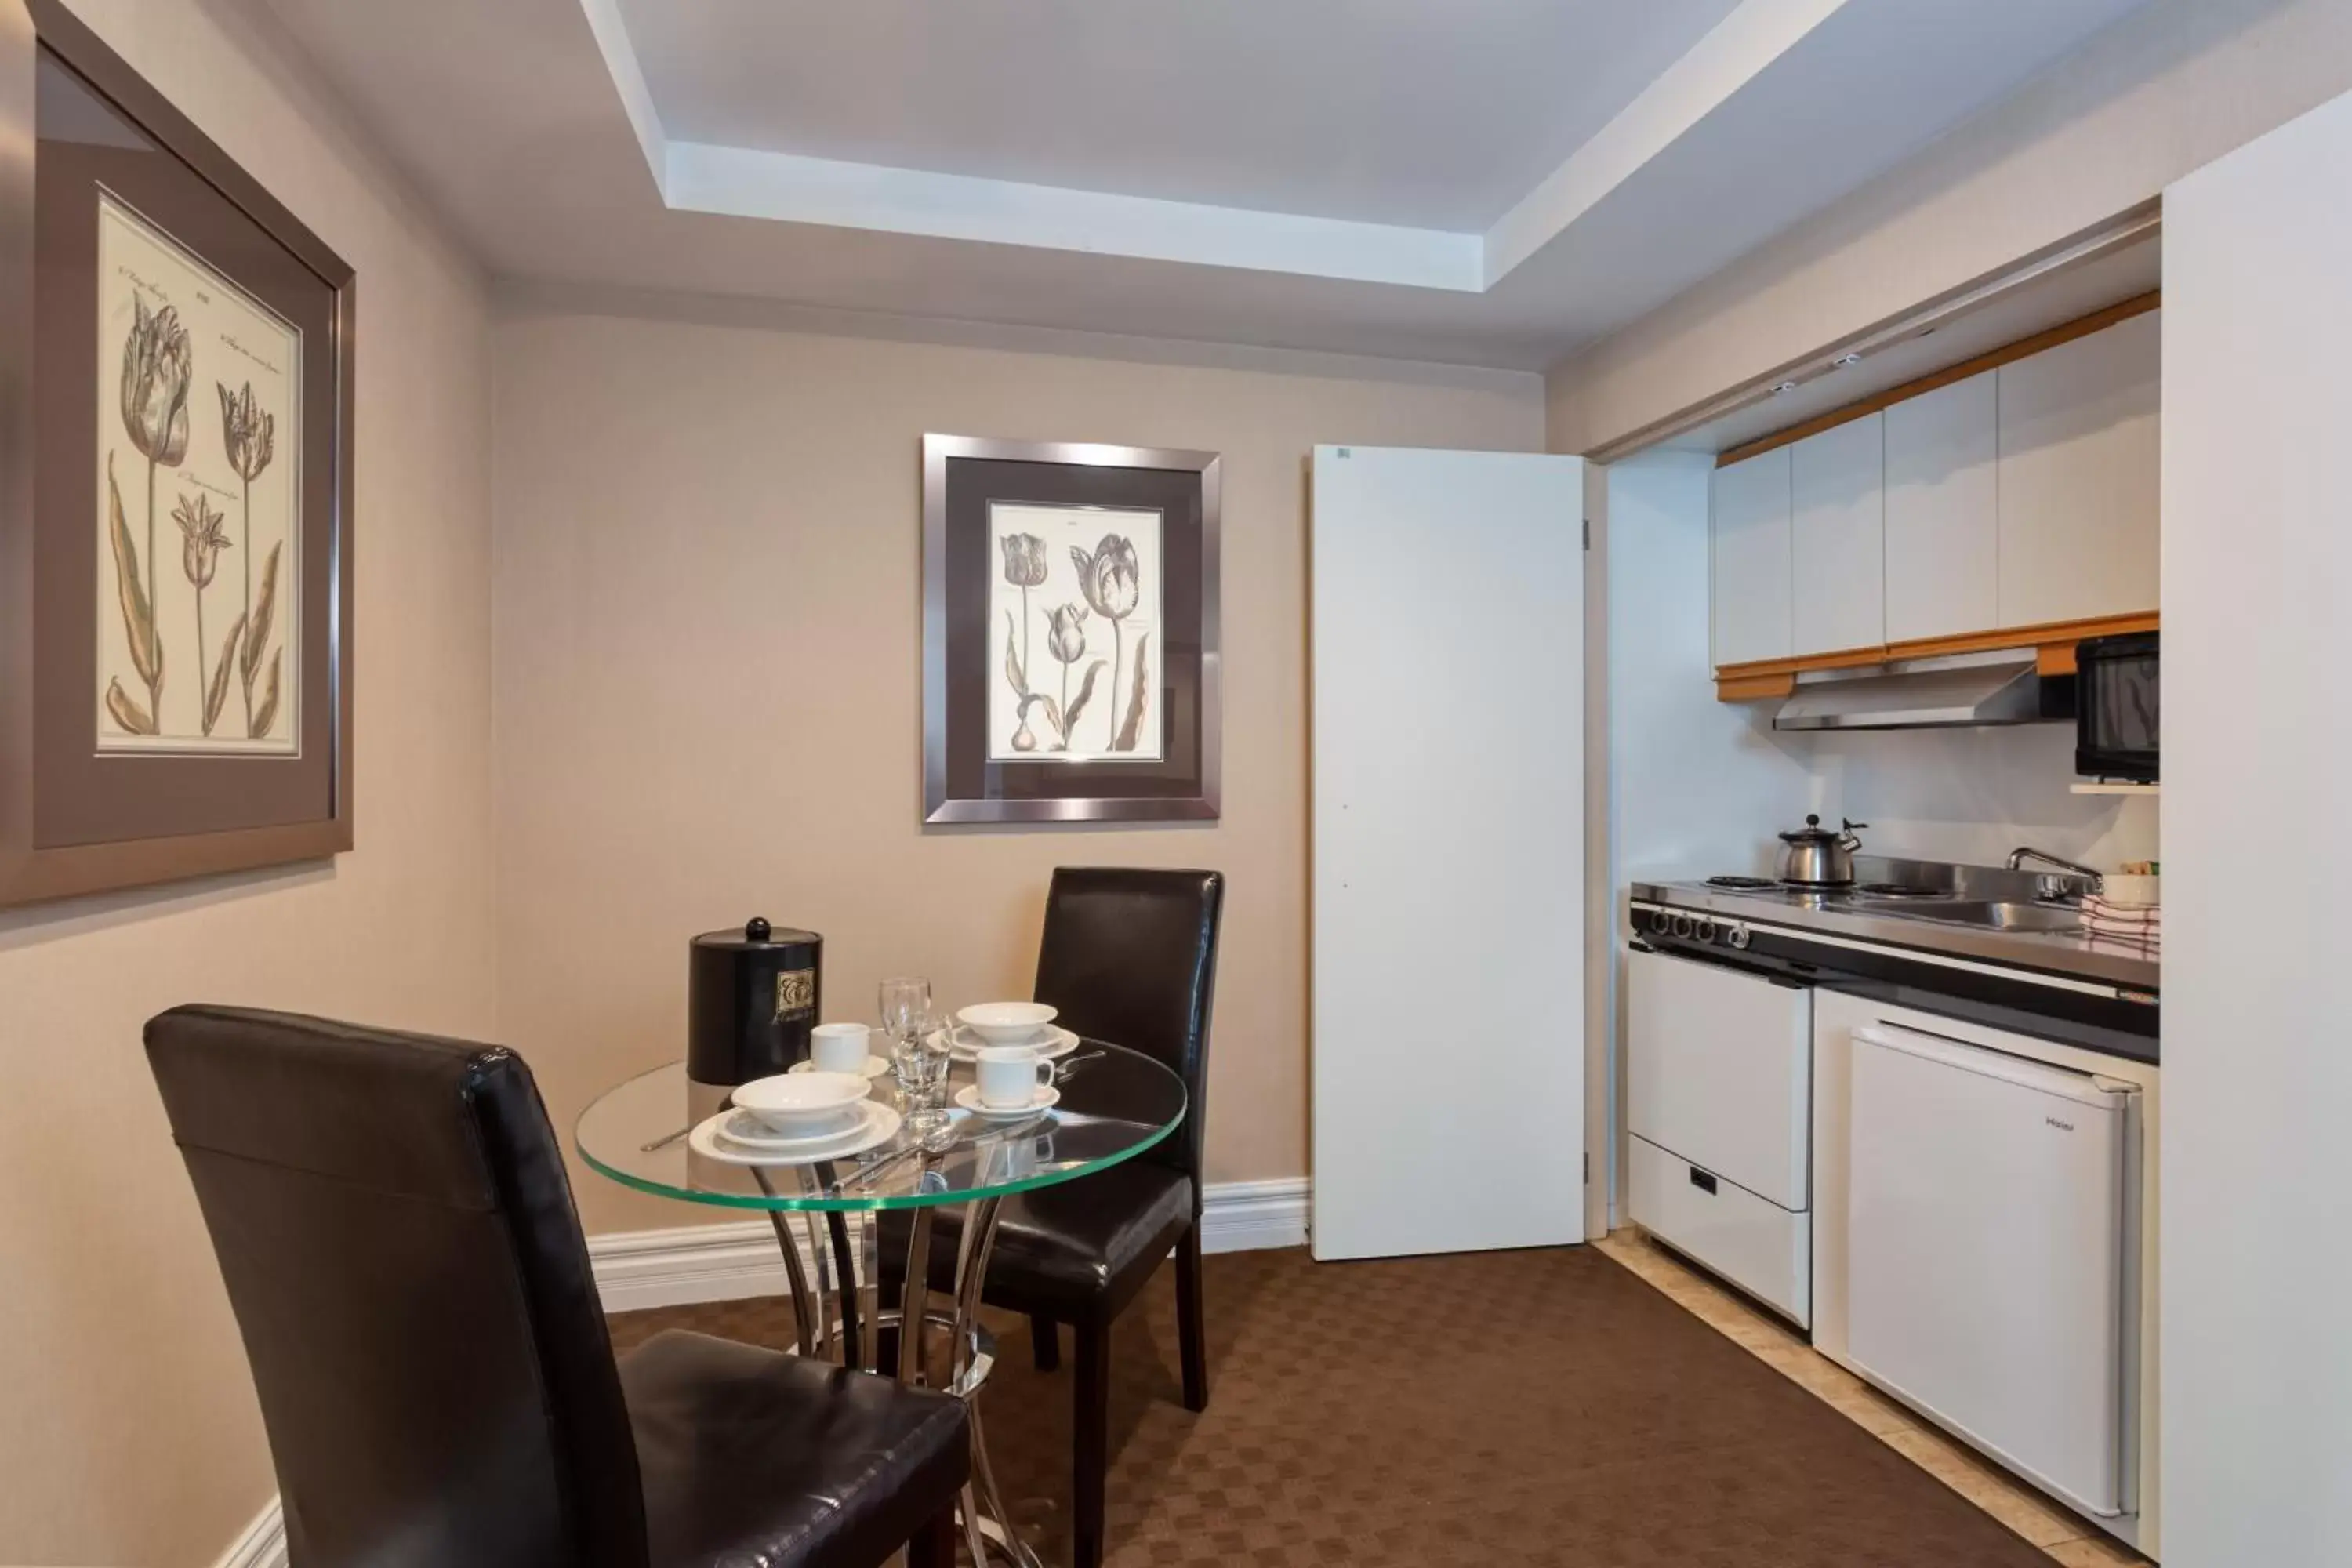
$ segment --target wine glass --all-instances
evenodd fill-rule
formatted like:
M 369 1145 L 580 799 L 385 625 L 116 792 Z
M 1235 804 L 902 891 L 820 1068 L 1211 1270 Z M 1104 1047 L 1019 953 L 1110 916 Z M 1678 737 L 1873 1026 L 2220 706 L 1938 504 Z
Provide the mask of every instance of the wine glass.
M 932 1005 L 929 981 L 919 977 L 895 977 L 883 980 L 879 987 L 879 1005 L 883 1026 L 893 1041 L 901 1045 L 917 1037 L 925 1026 Z
M 908 1113 L 907 1123 L 910 1135 L 925 1141 L 946 1127 L 950 1120 L 946 1109 L 947 1088 L 953 1058 L 946 1037 L 947 1020 L 927 1011 L 919 1016 L 909 1035 L 896 1045 L 890 1059 L 893 1078 Z

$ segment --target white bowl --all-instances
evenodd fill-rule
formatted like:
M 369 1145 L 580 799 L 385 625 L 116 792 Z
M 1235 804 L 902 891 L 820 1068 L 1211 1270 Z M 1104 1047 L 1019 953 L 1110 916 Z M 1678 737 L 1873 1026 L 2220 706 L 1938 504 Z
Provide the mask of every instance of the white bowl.
M 733 1090 L 733 1103 L 775 1131 L 787 1133 L 814 1132 L 831 1121 L 844 1121 L 868 1092 L 868 1081 L 863 1074 L 810 1071 L 765 1077 L 740 1086 Z
M 961 1023 L 992 1045 L 1015 1045 L 1030 1043 L 1056 1017 L 1056 1008 L 1039 1003 L 998 1002 L 979 1004 L 964 1007 L 956 1015 Z

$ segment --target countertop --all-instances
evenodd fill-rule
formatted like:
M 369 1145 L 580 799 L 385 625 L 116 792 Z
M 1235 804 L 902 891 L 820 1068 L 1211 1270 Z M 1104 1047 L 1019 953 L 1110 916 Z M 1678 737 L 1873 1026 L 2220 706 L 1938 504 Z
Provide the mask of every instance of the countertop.
M 1768 924 L 2099 982 L 2153 994 L 2160 991 L 2160 960 L 2137 945 L 2064 932 L 2013 931 L 1926 918 L 1912 907 L 1888 902 L 1850 901 L 1780 889 L 1759 892 L 1726 891 L 1697 882 L 1633 882 L 1629 889 L 1633 900 L 1710 913 L 1754 924 Z

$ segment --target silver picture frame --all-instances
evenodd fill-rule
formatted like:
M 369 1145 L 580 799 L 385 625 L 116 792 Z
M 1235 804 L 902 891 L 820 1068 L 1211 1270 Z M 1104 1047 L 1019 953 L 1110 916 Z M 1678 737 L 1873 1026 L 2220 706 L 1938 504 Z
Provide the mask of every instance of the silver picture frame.
M 923 551 L 923 820 L 927 825 L 1032 824 L 1215 820 L 1221 813 L 1222 694 L 1220 604 L 1221 458 L 1216 453 L 1084 443 L 1031 442 L 929 433 L 922 437 Z M 966 761 L 961 772 L 984 772 L 992 786 L 978 793 L 956 788 L 957 759 L 950 756 L 950 616 L 959 598 L 986 585 L 950 582 L 950 467 L 961 459 L 1184 475 L 1198 484 L 1200 525 L 1198 656 L 1185 711 L 1197 726 L 1196 742 L 1181 753 L 1194 759 L 1187 770 L 1155 764 L 1167 779 L 1143 777 L 1152 767 L 1106 759 L 1056 763 L 1047 754 L 1032 763 L 1003 764 Z M 1070 793 L 997 795 L 992 784 L 1006 768 L 1018 768 L 1064 784 Z M 1123 779 L 1119 792 L 1106 788 L 1114 773 Z

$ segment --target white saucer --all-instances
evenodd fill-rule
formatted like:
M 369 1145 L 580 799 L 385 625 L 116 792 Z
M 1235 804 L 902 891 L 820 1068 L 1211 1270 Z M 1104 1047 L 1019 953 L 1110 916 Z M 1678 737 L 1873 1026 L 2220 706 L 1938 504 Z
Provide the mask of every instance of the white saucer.
M 1028 1043 L 1013 1048 L 1028 1049 L 1043 1059 L 1055 1059 L 1076 1050 L 1081 1042 L 1078 1036 L 1057 1026 L 1048 1026 L 1042 1035 L 1043 1043 Z M 951 1031 L 942 1029 L 929 1038 L 935 1044 L 945 1037 L 953 1058 L 966 1061 L 973 1059 L 979 1050 L 989 1047 L 992 1043 L 975 1035 L 961 1026 L 955 1026 Z
M 879 1078 L 889 1070 L 889 1062 L 883 1057 L 869 1055 L 860 1071 L 868 1080 Z M 800 1074 L 814 1070 L 813 1061 L 803 1060 L 786 1069 L 788 1073 Z
M 899 1112 L 892 1107 L 872 1100 L 858 1103 L 862 1123 L 824 1142 L 793 1145 L 788 1152 L 744 1145 L 721 1133 L 720 1127 L 738 1112 L 723 1111 L 697 1125 L 688 1138 L 694 1153 L 730 1165 L 802 1165 L 824 1160 L 845 1158 L 876 1148 L 896 1136 L 903 1121 Z
M 1023 1107 L 995 1108 L 985 1105 L 981 1099 L 979 1086 L 974 1084 L 959 1090 L 954 1098 L 957 1104 L 981 1117 L 991 1120 L 1008 1120 L 1026 1117 L 1050 1109 L 1059 1102 L 1059 1089 L 1049 1085 L 1040 1088 L 1032 1101 Z

